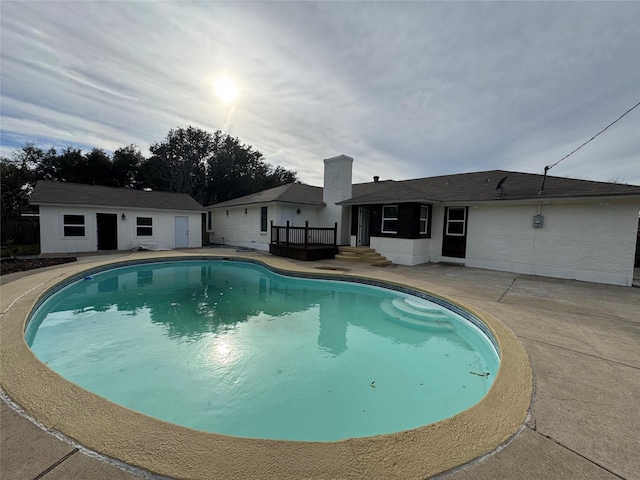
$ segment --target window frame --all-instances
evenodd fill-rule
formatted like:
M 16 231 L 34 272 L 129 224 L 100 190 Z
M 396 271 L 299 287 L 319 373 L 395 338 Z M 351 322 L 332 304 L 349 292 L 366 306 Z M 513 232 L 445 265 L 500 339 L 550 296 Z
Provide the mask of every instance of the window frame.
M 445 234 L 448 236 L 463 237 L 466 235 L 466 229 L 467 211 L 466 207 L 448 207 L 447 211 L 446 222 Z M 451 211 L 459 211 L 460 209 L 463 213 L 463 218 L 454 220 L 450 219 Z M 452 233 L 450 230 L 450 226 L 453 224 L 461 224 L 462 228 L 462 233 Z
M 396 205 L 383 205 L 381 215 L 381 233 L 390 234 L 397 234 L 398 230 L 399 207 L 396 203 Z M 396 217 L 389 217 L 385 216 L 385 210 L 388 208 L 394 208 L 396 211 Z M 395 222 L 395 230 L 391 230 L 385 229 L 385 222 Z
M 420 205 L 419 220 L 419 235 L 429 235 L 429 211 L 430 210 L 428 205 Z M 427 213 L 425 217 L 422 216 L 423 210 Z M 422 222 L 424 222 L 424 229 L 422 229 Z
M 66 214 L 62 213 L 62 238 L 87 238 L 86 232 L 87 230 L 86 216 L 83 214 Z M 67 231 L 68 227 L 69 229 L 82 228 L 82 234 L 68 234 Z M 71 219 L 66 217 L 82 217 L 82 223 L 74 223 L 70 221 Z
M 141 216 L 136 216 L 136 237 L 145 237 L 143 238 L 153 237 L 153 217 Z M 149 224 L 140 223 L 140 220 L 146 220 L 149 219 Z M 141 229 L 143 231 L 149 230 L 149 233 L 141 233 Z
M 267 206 L 263 206 L 261 207 L 260 216 L 260 231 L 264 233 L 268 232 L 268 208 Z

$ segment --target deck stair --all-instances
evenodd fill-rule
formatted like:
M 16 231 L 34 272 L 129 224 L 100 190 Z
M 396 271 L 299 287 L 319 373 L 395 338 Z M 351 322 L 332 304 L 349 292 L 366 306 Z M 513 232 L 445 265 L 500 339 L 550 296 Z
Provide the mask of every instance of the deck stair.
M 367 263 L 373 266 L 385 267 L 391 265 L 393 263 L 375 251 L 375 249 L 368 247 L 339 247 L 339 253 L 334 257 L 336 260 L 348 262 L 360 262 Z
M 412 328 L 423 330 L 440 331 L 452 331 L 456 329 L 451 322 L 451 317 L 447 314 L 443 308 L 425 301 L 423 302 L 400 298 L 396 298 L 392 300 L 386 299 L 381 302 L 380 307 L 388 319 L 395 323 Z

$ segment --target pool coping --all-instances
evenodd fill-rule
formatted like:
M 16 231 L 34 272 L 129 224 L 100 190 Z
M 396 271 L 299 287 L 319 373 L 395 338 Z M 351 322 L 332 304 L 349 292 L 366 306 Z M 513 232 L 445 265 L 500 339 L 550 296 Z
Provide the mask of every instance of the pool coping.
M 34 287 L 20 295 L 5 309 L 1 329 L 0 359 L 2 363 L 0 382 L 4 391 L 29 415 L 49 428 L 59 432 L 90 450 L 160 475 L 175 478 L 276 479 L 297 478 L 423 478 L 445 472 L 483 456 L 503 446 L 521 429 L 528 415 L 533 389 L 532 373 L 527 353 L 513 332 L 491 315 L 445 297 L 427 292 L 471 312 L 488 326 L 499 346 L 501 365 L 493 385 L 487 395 L 476 405 L 448 419 L 404 432 L 332 442 L 301 442 L 238 438 L 199 431 L 167 423 L 124 408 L 72 384 L 48 368 L 35 357 L 24 341 L 24 330 L 28 314 L 41 297 L 56 284 L 87 271 L 110 265 L 120 265 L 143 260 L 149 261 L 207 258 L 237 258 L 263 264 L 276 271 L 346 279 L 367 278 L 329 269 L 325 276 L 316 268 L 304 268 L 280 258 L 176 252 L 145 252 L 116 261 L 108 259 L 82 264 L 68 264 L 57 269 L 58 275 L 39 273 L 32 276 Z M 409 283 L 374 281 L 425 292 Z

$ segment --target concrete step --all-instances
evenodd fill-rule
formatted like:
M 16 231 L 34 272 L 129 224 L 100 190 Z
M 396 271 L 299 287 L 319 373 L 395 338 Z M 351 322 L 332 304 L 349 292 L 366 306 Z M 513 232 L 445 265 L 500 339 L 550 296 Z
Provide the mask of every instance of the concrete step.
M 393 265 L 393 264 L 390 260 L 384 259 L 386 260 L 381 260 L 370 263 L 371 266 L 378 267 L 385 267 Z
M 374 253 L 375 253 L 375 249 L 368 247 L 358 247 L 344 246 L 340 246 L 342 247 L 338 247 L 340 253 L 348 252 L 357 254 Z
M 380 254 L 378 253 L 373 252 L 375 253 L 366 253 L 361 255 L 363 261 L 373 261 L 381 259 L 387 259 Z
M 385 267 L 393 264 L 388 260 L 383 256 L 376 252 L 375 249 L 368 247 L 357 247 L 343 246 L 339 248 L 339 253 L 335 257 L 336 260 L 343 261 L 349 261 L 353 262 L 360 261 L 374 266 Z
M 334 259 L 339 261 L 352 262 L 361 262 L 361 257 L 357 255 L 351 255 L 339 253 L 339 254 L 335 255 Z
M 361 256 L 357 253 L 348 251 L 340 251 L 339 249 L 339 254 L 344 256 L 357 257 L 359 258 Z

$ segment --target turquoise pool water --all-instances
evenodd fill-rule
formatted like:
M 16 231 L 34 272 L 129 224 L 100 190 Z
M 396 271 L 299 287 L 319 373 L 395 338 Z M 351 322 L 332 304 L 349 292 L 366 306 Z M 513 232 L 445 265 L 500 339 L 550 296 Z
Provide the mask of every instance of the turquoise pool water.
M 461 316 L 427 300 L 398 291 L 343 281 L 294 278 L 278 274 L 256 264 L 236 261 L 192 260 L 131 265 L 91 274 L 64 287 L 44 301 L 32 315 L 24 338 L 41 361 L 69 380 L 120 405 L 169 422 L 201 430 L 244 437 L 312 441 L 331 441 L 396 432 L 442 420 L 474 405 L 488 392 L 499 366 L 499 357 L 493 344 L 479 328 Z

